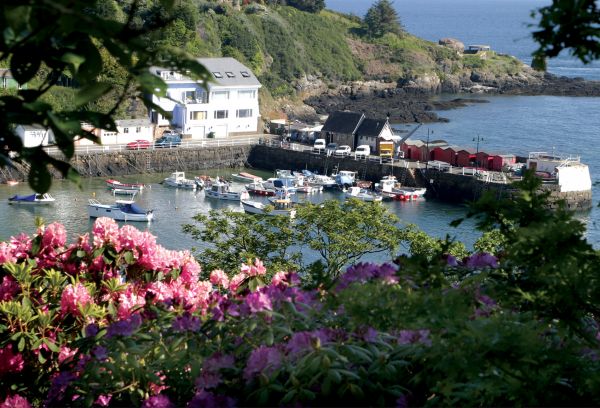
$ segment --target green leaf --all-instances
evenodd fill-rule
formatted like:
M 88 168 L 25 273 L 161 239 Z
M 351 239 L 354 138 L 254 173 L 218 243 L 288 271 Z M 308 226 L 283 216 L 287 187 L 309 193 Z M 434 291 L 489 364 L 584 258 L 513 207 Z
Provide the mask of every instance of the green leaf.
M 37 50 L 26 47 L 20 47 L 15 50 L 10 61 L 10 67 L 12 75 L 18 83 L 22 85 L 25 84 L 32 79 L 39 69 L 41 65 L 41 61 Z
M 74 101 L 75 105 L 79 107 L 85 105 L 90 102 L 98 99 L 107 93 L 112 89 L 112 85 L 108 83 L 100 82 L 96 82 L 98 83 L 93 83 L 79 90 L 76 95 Z
M 85 57 L 81 55 L 70 52 L 67 52 L 59 59 L 63 62 L 68 64 L 72 66 L 74 73 L 78 71 L 80 65 L 85 61 Z
M 132 251 L 125 251 L 123 255 L 126 262 L 131 265 L 131 264 L 135 263 L 135 259 L 134 255 Z
M 60 353 L 60 349 L 51 339 L 47 338 L 43 338 L 43 342 L 47 345 L 50 350 L 56 353 Z
M 30 171 L 28 176 L 28 180 L 29 184 L 34 191 L 38 193 L 45 193 L 49 190 L 51 183 L 52 178 L 45 163 L 36 162 L 32 162 Z

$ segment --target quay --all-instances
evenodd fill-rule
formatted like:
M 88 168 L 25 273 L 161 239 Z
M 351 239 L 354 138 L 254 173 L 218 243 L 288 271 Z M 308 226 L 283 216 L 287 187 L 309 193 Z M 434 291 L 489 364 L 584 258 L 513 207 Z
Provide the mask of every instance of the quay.
M 377 156 L 356 159 L 353 155 L 341 157 L 314 152 L 311 146 L 295 143 L 282 142 L 271 135 L 261 135 L 254 137 L 243 137 L 186 142 L 177 148 L 129 150 L 123 145 L 77 147 L 71 163 L 82 177 L 115 177 L 125 175 L 159 173 L 247 167 L 274 171 L 278 169 L 300 170 L 305 169 L 323 174 L 329 174 L 336 170 L 346 170 L 355 171 L 360 179 L 377 182 L 385 176 L 394 175 L 403 186 L 427 188 L 427 197 L 453 203 L 463 203 L 477 200 L 486 192 L 492 192 L 497 198 L 510 197 L 517 193 L 506 173 L 491 171 L 481 171 L 471 168 L 451 166 L 442 162 L 426 163 L 401 159 L 383 161 Z M 559 200 L 564 200 L 570 210 L 584 210 L 592 207 L 592 190 L 562 191 L 558 183 L 545 183 L 541 188 L 550 192 L 551 205 L 555 206 Z M 26 180 L 28 168 L 17 163 L 14 168 L 4 168 L 0 174 L 0 182 L 11 180 Z M 49 150 L 49 154 L 60 157 L 59 150 Z M 53 171 L 53 177 L 62 178 L 58 172 Z

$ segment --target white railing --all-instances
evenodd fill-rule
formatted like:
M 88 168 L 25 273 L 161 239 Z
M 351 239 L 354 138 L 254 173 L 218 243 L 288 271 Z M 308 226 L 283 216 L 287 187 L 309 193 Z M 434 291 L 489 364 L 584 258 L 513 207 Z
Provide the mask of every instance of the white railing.
M 195 140 L 187 140 L 183 139 L 179 145 L 170 147 L 172 148 L 184 149 L 232 146 L 240 146 L 253 145 L 261 143 L 262 137 L 255 136 L 253 137 L 247 137 L 223 138 Z M 128 149 L 126 144 L 99 145 L 95 144 L 75 146 L 75 154 L 90 154 L 139 151 L 158 150 L 170 149 L 168 145 L 164 147 L 155 147 L 152 142 L 149 148 L 143 149 Z M 60 150 L 58 147 L 50 146 L 44 148 L 48 154 L 60 154 Z

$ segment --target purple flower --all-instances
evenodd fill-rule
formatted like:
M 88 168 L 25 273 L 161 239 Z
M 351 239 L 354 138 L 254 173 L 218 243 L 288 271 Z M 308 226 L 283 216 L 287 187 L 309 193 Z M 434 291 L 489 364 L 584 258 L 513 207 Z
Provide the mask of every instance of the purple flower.
M 272 310 L 272 305 L 271 300 L 265 292 L 264 294 L 261 290 L 256 292 L 253 292 L 246 296 L 245 301 L 251 312 L 252 313 L 257 313 L 266 310 Z
M 108 351 L 106 347 L 102 346 L 95 346 L 92 350 L 92 352 L 94 356 L 98 361 L 102 361 L 107 359 L 108 357 Z
M 96 323 L 92 323 L 85 327 L 85 333 L 86 337 L 92 337 L 97 335 L 99 331 L 99 327 Z
M 235 360 L 233 356 L 229 355 L 223 355 L 219 353 L 215 353 L 204 361 L 203 366 L 205 369 L 216 370 L 228 368 L 233 368 Z
M 364 332 L 363 339 L 367 342 L 373 342 L 377 340 L 379 336 L 379 334 L 377 330 L 371 327 L 368 327 L 368 328 L 365 333 Z
M 480 252 L 472 255 L 466 259 L 465 263 L 466 267 L 475 269 L 480 268 L 487 268 L 485 267 L 498 268 L 498 261 L 496 257 L 488 253 Z
M 203 370 L 199 377 L 196 378 L 195 384 L 198 389 L 206 389 L 215 388 L 221 383 L 222 379 L 221 375 L 217 371 L 207 370 Z
M 453 267 L 457 267 L 459 264 L 457 258 L 452 255 L 448 254 L 447 256 L 446 254 L 446 261 L 448 266 Z
M 107 329 L 107 337 L 112 337 L 117 335 L 124 336 L 130 336 L 136 330 L 140 327 L 142 323 L 142 317 L 138 314 L 134 314 L 128 318 L 116 322 L 110 325 Z
M 405 395 L 401 395 L 401 396 L 397 398 L 396 403 L 396 407 L 399 408 L 407 408 L 409 407 L 408 402 L 408 400 Z
M 7 396 L 4 402 L 0 403 L 0 408 L 31 408 L 31 404 L 29 403 L 27 399 L 19 395 L 15 395 L 11 396 Z
M 426 329 L 420 330 L 400 330 L 398 337 L 398 343 L 402 345 L 413 344 L 423 344 L 421 345 L 431 346 L 431 340 L 429 337 L 430 331 Z
M 235 406 L 235 402 L 232 398 L 220 395 L 216 395 L 210 392 L 201 389 L 187 405 L 187 408 L 231 408 Z
M 156 395 L 149 398 L 144 401 L 141 408 L 175 408 L 175 406 L 169 399 L 166 395 Z
M 372 263 L 362 263 L 362 262 L 348 268 L 346 272 L 341 277 L 336 289 L 339 290 L 343 290 L 353 283 L 364 283 L 370 280 L 377 279 L 390 284 L 397 283 L 398 279 L 396 275 L 397 269 L 397 265 L 386 263 L 380 265 Z
M 70 372 L 60 372 L 52 381 L 49 391 L 47 396 L 46 405 L 53 405 L 53 403 L 60 401 L 64 398 L 64 394 L 70 383 L 76 379 L 76 375 Z
M 292 355 L 296 355 L 305 351 L 313 348 L 317 343 L 322 344 L 329 341 L 329 335 L 323 330 L 316 330 L 318 331 L 309 332 L 307 331 L 294 333 L 288 342 L 286 348 L 288 352 Z
M 110 401 L 112 397 L 112 395 L 100 395 L 96 400 L 94 403 L 95 404 L 104 407 L 106 407 L 110 405 Z
M 274 347 L 260 346 L 260 347 L 252 351 L 248 359 L 246 367 L 244 370 L 244 377 L 248 382 L 257 374 L 263 373 L 267 375 L 270 375 L 280 367 L 282 362 L 282 356 L 280 351 Z
M 173 320 L 172 327 L 174 331 L 178 332 L 182 332 L 189 331 L 196 332 L 200 329 L 201 323 L 199 318 L 186 313 L 182 316 L 178 316 Z

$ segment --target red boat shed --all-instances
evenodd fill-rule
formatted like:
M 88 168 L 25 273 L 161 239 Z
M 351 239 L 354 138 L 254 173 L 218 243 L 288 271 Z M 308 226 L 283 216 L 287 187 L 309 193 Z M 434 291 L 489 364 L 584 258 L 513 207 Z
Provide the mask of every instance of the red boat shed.
M 411 160 L 422 161 L 426 154 L 424 154 L 424 150 L 426 150 L 426 142 L 419 140 L 407 140 L 401 144 L 401 149 L 404 154 L 404 158 Z
M 434 157 L 431 159 L 441 161 L 447 163 L 451 165 L 456 165 L 456 151 L 460 149 L 459 147 L 455 146 L 443 146 L 434 148 Z
M 456 152 L 456 166 L 469 167 L 474 166 L 476 159 L 476 150 L 471 148 L 462 148 Z
M 489 154 L 485 152 L 481 151 L 477 153 L 476 154 L 476 159 L 475 157 L 476 166 L 477 168 L 481 168 L 490 169 L 491 163 L 489 163 L 490 158 L 491 158 L 490 154 Z
M 487 168 L 491 170 L 497 171 L 501 171 L 504 165 L 510 165 L 516 163 L 516 156 L 513 154 L 491 154 L 488 158 L 488 164 Z

